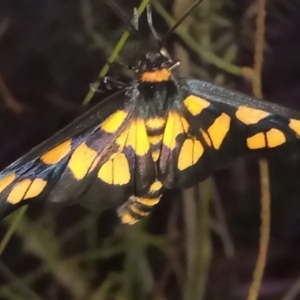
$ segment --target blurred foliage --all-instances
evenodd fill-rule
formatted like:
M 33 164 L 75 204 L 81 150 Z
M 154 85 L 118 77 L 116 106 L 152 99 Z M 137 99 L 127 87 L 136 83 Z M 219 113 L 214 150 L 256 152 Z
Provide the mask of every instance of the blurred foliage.
M 113 210 L 96 215 L 79 207 L 50 207 L 40 204 L 30 206 L 0 259 L 0 299 L 84 299 L 88 300 L 181 299 L 237 300 L 246 298 L 251 281 L 258 249 L 260 188 L 257 157 L 237 159 L 233 166 L 218 172 L 200 186 L 181 193 L 174 191 L 167 192 L 151 216 L 136 226 L 121 226 Z M 128 28 L 102 0 L 65 0 L 23 1 L 1 0 L 0 5 L 0 166 L 4 167 L 62 127 L 87 108 L 82 108 L 81 103 L 121 35 Z M 251 83 L 242 76 L 242 67 L 253 67 L 253 58 L 255 21 L 254 8 L 255 2 L 251 0 L 205 0 L 201 6 L 168 42 L 169 51 L 183 62 L 180 73 L 250 93 Z M 270 251 L 260 299 L 298 299 L 300 269 L 299 265 L 300 235 L 300 188 L 299 183 L 300 165 L 299 152 L 292 155 L 271 157 L 269 161 L 270 168 L 272 203 L 272 226 Z M 274 0 L 267 3 L 266 42 L 262 82 L 265 99 L 300 110 L 300 39 L 300 3 L 296 0 Z M 154 1 L 154 23 L 161 36 L 166 32 L 170 23 L 179 17 L 181 1 Z M 132 54 L 137 42 L 133 35 L 122 50 L 118 61 L 130 64 L 133 60 Z M 116 0 L 126 15 L 131 16 L 133 8 L 139 5 L 139 0 Z M 140 29 L 150 47 L 154 42 L 147 27 L 146 20 L 142 16 Z M 14 215 L 1 222 L 0 236 L 3 237 Z M 127 74 L 120 68 L 109 71 L 112 75 L 124 78 Z M 90 106 L 104 99 L 107 93 L 96 93 Z

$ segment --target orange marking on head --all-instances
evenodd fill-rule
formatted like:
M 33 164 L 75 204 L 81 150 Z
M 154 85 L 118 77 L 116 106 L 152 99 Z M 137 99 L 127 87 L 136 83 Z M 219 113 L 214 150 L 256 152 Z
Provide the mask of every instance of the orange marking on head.
M 0 193 L 7 187 L 16 179 L 16 174 L 14 173 L 12 173 L 8 175 L 0 180 Z
M 71 151 L 71 139 L 68 140 L 60 144 L 44 154 L 40 158 L 43 163 L 51 165 L 56 164 L 63 158 Z
M 169 70 L 165 68 L 163 69 L 159 69 L 151 71 L 146 71 L 141 74 L 141 81 L 144 82 L 159 82 L 168 81 L 170 77 L 171 74 Z

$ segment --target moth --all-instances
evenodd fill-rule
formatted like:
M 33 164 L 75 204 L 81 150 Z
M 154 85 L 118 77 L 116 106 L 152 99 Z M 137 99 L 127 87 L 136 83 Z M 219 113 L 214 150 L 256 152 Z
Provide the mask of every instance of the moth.
M 80 199 L 80 204 L 93 210 L 105 207 L 117 207 L 122 223 L 132 224 L 149 214 L 155 205 L 159 202 L 164 189 L 187 188 L 205 179 L 225 163 L 245 154 L 262 150 L 270 151 L 285 146 L 294 147 L 299 146 L 300 132 L 300 114 L 280 106 L 252 98 L 243 94 L 196 79 L 178 78 L 174 72 L 179 63 L 173 60 L 164 48 L 166 37 L 158 43 L 156 51 L 143 53 L 134 68 L 135 78 L 129 84 L 107 79 L 118 90 L 65 128 L 0 172 L 0 216 L 5 216 L 20 206 L 27 204 L 34 200 L 44 200 L 54 203 L 75 203 Z M 147 16 L 150 29 L 157 37 L 153 24 L 149 5 Z M 169 31 L 168 36 L 179 26 L 178 22 Z M 180 19 L 181 23 L 190 13 L 191 9 Z

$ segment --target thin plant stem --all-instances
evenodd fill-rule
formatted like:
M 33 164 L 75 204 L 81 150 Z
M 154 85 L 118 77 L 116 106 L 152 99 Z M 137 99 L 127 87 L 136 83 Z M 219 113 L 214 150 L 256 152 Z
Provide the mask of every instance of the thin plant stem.
M 266 160 L 260 160 L 259 165 L 260 169 L 261 187 L 261 222 L 260 233 L 259 252 L 258 257 L 253 275 L 253 280 L 249 292 L 247 300 L 256 300 L 258 297 L 261 285 L 266 262 L 270 236 L 270 229 L 271 217 L 270 208 L 271 204 L 269 175 L 268 172 L 268 164 Z M 258 98 L 262 98 L 261 77 L 263 58 L 263 54 L 265 39 L 265 18 L 266 12 L 265 10 L 266 0 L 257 0 L 257 9 L 256 28 L 255 47 L 254 66 L 253 89 L 254 95 Z
M 25 206 L 21 208 L 16 212 L 11 224 L 10 225 L 8 230 L 5 235 L 1 241 L 0 246 L 0 256 L 1 256 L 10 239 L 17 228 L 22 218 L 26 211 L 27 207 L 28 206 Z

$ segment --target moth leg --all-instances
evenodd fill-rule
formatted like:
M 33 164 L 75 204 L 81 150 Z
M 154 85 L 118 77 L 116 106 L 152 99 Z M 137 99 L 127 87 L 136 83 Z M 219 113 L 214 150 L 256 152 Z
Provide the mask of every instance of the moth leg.
M 103 78 L 103 82 L 106 87 L 109 90 L 113 90 L 111 89 L 115 88 L 119 89 L 126 88 L 127 86 L 129 86 L 124 83 L 112 77 L 107 76 Z
M 118 209 L 118 214 L 121 219 L 121 222 L 125 224 L 133 224 L 137 222 L 142 218 L 148 215 L 151 211 L 154 205 L 155 205 L 160 201 L 162 189 L 162 184 L 160 181 L 156 180 L 150 187 L 148 191 L 144 195 L 139 197 L 134 195 L 130 196 L 128 200 Z

